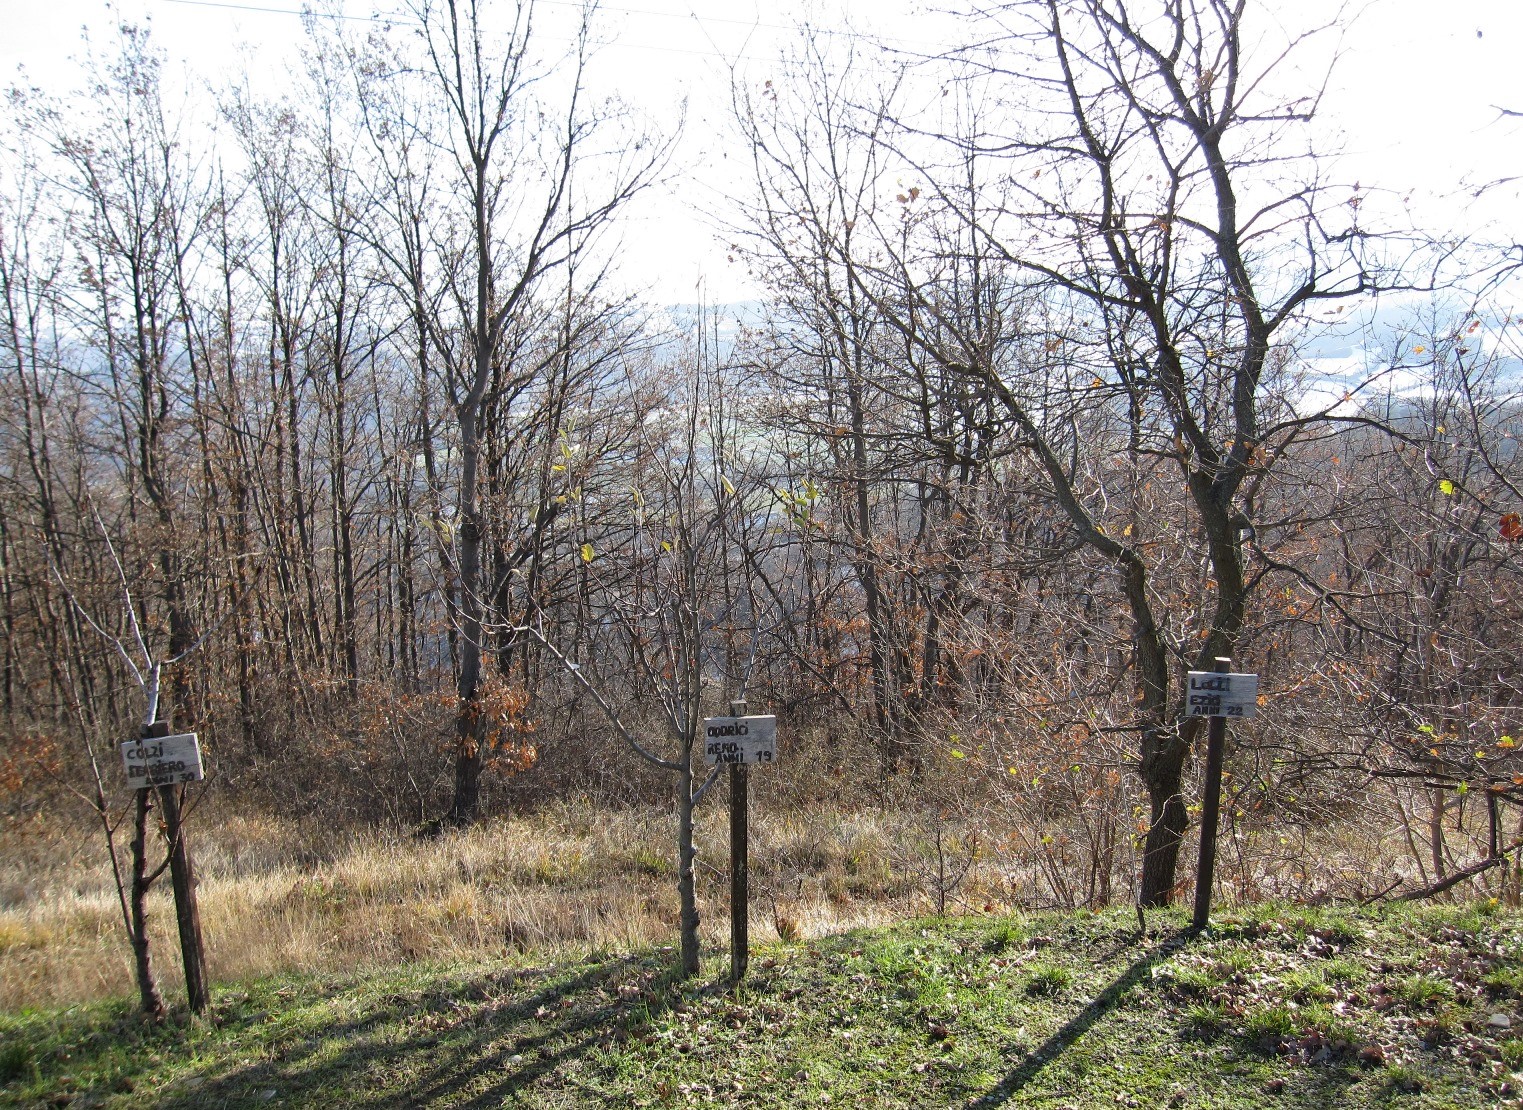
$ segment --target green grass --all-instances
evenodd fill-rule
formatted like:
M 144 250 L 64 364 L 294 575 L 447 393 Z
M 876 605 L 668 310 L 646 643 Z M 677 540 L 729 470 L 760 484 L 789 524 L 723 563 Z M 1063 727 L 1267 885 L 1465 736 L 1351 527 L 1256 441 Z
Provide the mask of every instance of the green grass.
M 1245 1035 L 1265 1049 L 1276 1049 L 1281 1042 L 1298 1032 L 1298 1014 L 1284 1003 L 1274 1003 L 1254 1008 L 1247 1013 L 1243 1025 Z
M 1501 1055 L 1504 1065 L 1515 1070 L 1523 1068 L 1523 1040 L 1511 1039 L 1504 1042 L 1501 1046 Z
M 1195 1036 L 1204 1039 L 1210 1039 L 1220 1035 L 1226 1030 L 1228 1023 L 1224 1008 L 1219 1004 L 1212 1003 L 1192 1004 L 1185 1009 L 1183 1016 L 1186 1030 Z
M 1176 990 L 1184 995 L 1195 997 L 1203 996 L 1213 989 L 1224 985 L 1224 980 L 1210 969 L 1194 967 L 1169 968 L 1169 975 Z
M 1060 994 L 1069 986 L 1073 979 L 1073 971 L 1067 967 L 1049 962 L 1033 966 L 1025 988 L 1029 995 L 1043 996 Z
M 1387 1092 L 1392 1095 L 1413 1094 L 1423 1091 L 1427 1084 L 1421 1071 L 1411 1066 L 1398 1064 L 1387 1069 L 1383 1079 Z
M 1353 960 L 1339 959 L 1332 959 L 1323 964 L 1320 970 L 1323 980 L 1328 983 L 1344 986 L 1360 982 L 1365 974 L 1363 966 Z
M 1445 1004 L 1453 1001 L 1455 996 L 1454 988 L 1448 981 L 1430 974 L 1423 974 L 1402 979 L 1395 984 L 1394 990 L 1395 996 L 1414 1009 L 1429 1010 L 1441 1008 Z
M 1523 1105 L 1511 1070 L 1523 1064 L 1521 1042 L 1486 1025 L 1499 1009 L 1523 1026 L 1518 1005 L 1487 990 L 1486 977 L 1508 969 L 1523 946 L 1523 919 L 1506 913 L 1322 910 L 1295 928 L 1256 914 L 1196 938 L 1177 914 L 1157 915 L 1140 938 L 1131 913 L 927 921 L 756 950 L 748 983 L 737 995 L 725 989 L 723 953 L 712 954 L 701 977 L 675 980 L 670 950 L 610 954 L 548 966 L 492 964 L 415 965 L 343 976 L 289 977 L 218 987 L 210 1016 L 146 1026 L 125 1001 L 0 1015 L 0 1106 L 215 1107 L 805 1107 L 1193 1107 L 1216 1110 L 1400 1106 L 1418 1110 Z M 1412 1012 L 1421 1002 L 1442 1004 L 1453 1036 L 1424 1042 Z
M 1483 984 L 1488 993 L 1497 998 L 1523 997 L 1523 967 L 1511 965 L 1497 968 L 1487 973 L 1483 979 Z
M 1302 970 L 1293 971 L 1282 977 L 1282 984 L 1288 996 L 1298 1003 L 1321 1002 L 1332 999 L 1335 995 L 1335 989 L 1326 981 L 1324 970 L 1315 966 Z
M 31 1070 L 32 1056 L 30 1046 L 17 1040 L 17 1042 L 0 1045 L 0 1084 L 9 1084 L 27 1076 Z

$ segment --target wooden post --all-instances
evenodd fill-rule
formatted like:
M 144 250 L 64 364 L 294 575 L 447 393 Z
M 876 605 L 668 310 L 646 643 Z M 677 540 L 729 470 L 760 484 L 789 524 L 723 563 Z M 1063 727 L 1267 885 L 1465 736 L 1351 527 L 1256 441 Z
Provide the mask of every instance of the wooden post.
M 1488 783 L 1486 795 L 1487 799 L 1489 824 L 1488 859 L 1497 859 L 1501 853 L 1499 826 L 1498 796 L 1496 784 Z
M 744 764 L 730 764 L 729 771 L 730 861 L 731 869 L 731 984 L 738 988 L 747 971 L 749 954 L 748 843 L 748 767 Z M 746 702 L 739 700 L 730 702 L 730 716 L 737 717 L 746 716 Z
M 196 1014 L 204 1013 L 209 1003 L 209 990 L 192 855 L 183 823 L 178 786 L 171 784 L 156 788 L 162 809 L 166 836 L 169 842 L 169 864 L 189 1009 Z M 157 721 L 141 730 L 144 740 L 170 736 L 170 724 L 166 721 Z
M 1211 906 L 1226 731 L 1226 717 L 1212 715 L 1208 720 L 1208 740 L 1201 812 L 1199 857 L 1192 928 L 1198 932 L 1208 927 Z M 1232 663 L 1230 658 L 1216 657 L 1213 670 L 1218 674 L 1231 673 Z

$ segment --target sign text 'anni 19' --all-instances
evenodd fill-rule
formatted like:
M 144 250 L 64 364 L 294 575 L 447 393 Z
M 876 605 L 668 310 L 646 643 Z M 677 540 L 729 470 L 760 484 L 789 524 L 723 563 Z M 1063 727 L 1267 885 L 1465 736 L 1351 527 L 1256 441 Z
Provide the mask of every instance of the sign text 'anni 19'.
M 705 763 L 712 765 L 770 763 L 776 762 L 776 717 L 772 715 L 753 715 L 755 716 L 705 718 L 703 725 L 703 751 Z

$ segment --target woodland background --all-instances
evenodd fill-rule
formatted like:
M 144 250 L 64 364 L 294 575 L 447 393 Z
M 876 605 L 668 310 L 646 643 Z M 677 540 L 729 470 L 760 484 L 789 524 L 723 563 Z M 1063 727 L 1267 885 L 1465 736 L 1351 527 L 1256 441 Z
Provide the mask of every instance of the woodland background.
M 619 103 L 586 96 L 596 11 L 570 45 L 535 34 L 536 7 L 440 1 L 358 31 L 312 17 L 303 67 L 276 100 L 234 85 L 170 99 L 149 32 L 125 25 L 93 51 L 77 98 L 10 90 L 0 193 L 0 805 L 10 838 L 58 820 L 119 829 L 129 806 L 115 747 L 142 723 L 144 652 L 166 666 L 160 716 L 200 735 L 212 775 L 191 793 L 192 824 L 433 832 L 570 804 L 627 810 L 695 797 L 691 723 L 737 696 L 779 717 L 783 765 L 764 772 L 771 806 L 883 809 L 915 824 L 932 903 L 957 896 L 959 860 L 1004 860 L 981 896 L 1033 904 L 1165 903 L 1189 885 L 1176 862 L 1193 821 L 1196 723 L 1183 718 L 1183 674 L 1223 654 L 1260 676 L 1260 716 L 1233 729 L 1223 833 L 1241 895 L 1364 899 L 1475 867 L 1486 892 L 1516 903 L 1523 875 L 1505 856 L 1523 830 L 1523 542 L 1519 342 L 1508 242 L 1457 241 L 1412 225 L 1399 190 L 1337 183 L 1312 138 L 1328 26 L 1286 36 L 1255 4 L 1213 0 L 1004 4 L 969 20 L 966 50 L 919 58 L 806 27 L 762 79 L 737 71 L 725 155 L 744 168 L 722 217 L 734 256 L 768 293 L 747 305 L 644 304 L 617 229 L 668 165 L 669 137 Z

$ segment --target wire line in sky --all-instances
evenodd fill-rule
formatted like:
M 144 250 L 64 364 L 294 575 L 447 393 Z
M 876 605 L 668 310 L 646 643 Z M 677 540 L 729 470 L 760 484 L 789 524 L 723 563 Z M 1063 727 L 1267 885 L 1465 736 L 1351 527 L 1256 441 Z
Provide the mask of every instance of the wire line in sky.
M 364 22 L 393 23 L 412 22 L 399 15 L 394 16 L 337 14 L 317 11 L 310 8 L 290 9 L 235 3 L 228 0 L 159 0 L 163 3 L 187 6 L 302 17 L 309 15 L 318 18 Z M 685 12 L 666 12 L 598 4 L 598 10 L 620 14 L 695 21 L 702 29 L 706 23 L 725 24 L 754 29 L 787 32 L 796 29 L 791 26 L 719 16 L 700 16 L 690 8 Z M 814 27 L 813 31 L 823 35 L 876 44 L 907 41 L 891 37 L 871 38 L 858 32 L 841 29 Z M 722 52 L 638 44 L 620 44 L 635 48 L 727 58 Z M 536 0 L 545 5 L 576 8 L 584 6 L 574 0 Z
M 388 24 L 413 22 L 400 16 L 362 16 L 321 12 L 310 9 L 288 9 L 233 3 L 222 0 L 159 0 L 163 3 L 187 6 L 290 16 Z M 750 57 L 742 51 L 732 57 L 716 49 L 707 50 L 631 42 L 618 42 L 610 44 L 621 48 L 718 58 L 729 61 Z M 604 11 L 665 17 L 685 20 L 691 18 L 702 27 L 705 19 L 690 11 L 686 14 L 664 13 L 608 7 Z M 556 6 L 571 7 L 581 6 L 568 0 L 538 0 L 538 2 Z M 771 26 L 709 16 L 710 21 L 739 24 L 745 26 Z
M 391 22 L 377 16 L 356 16 L 319 12 L 310 9 L 296 10 L 233 3 L 222 0 L 160 0 L 160 2 L 179 5 L 271 14 L 279 14 L 300 17 L 310 15 L 317 18 L 339 19 L 366 22 Z

